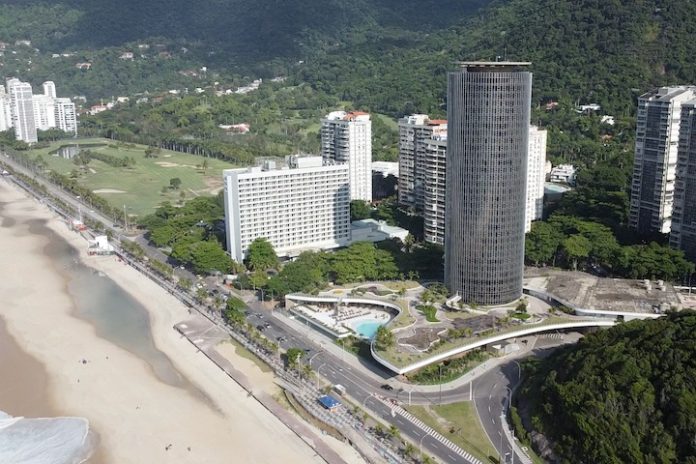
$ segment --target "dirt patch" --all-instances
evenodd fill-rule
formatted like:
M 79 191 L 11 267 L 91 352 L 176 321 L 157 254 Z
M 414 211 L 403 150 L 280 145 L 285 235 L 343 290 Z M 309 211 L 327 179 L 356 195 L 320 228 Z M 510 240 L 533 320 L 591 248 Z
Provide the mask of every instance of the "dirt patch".
M 125 191 L 114 189 L 104 188 L 106 189 L 98 189 L 93 191 L 93 193 L 98 194 L 117 194 L 126 193 Z
M 409 336 L 398 340 L 399 344 L 409 345 L 421 351 L 428 349 L 431 345 L 439 339 L 439 334 L 445 330 L 441 327 L 438 328 L 428 327 L 426 328 L 415 328 L 413 334 Z
M 167 162 L 163 161 L 156 161 L 155 164 L 157 164 L 159 166 L 166 168 L 176 167 L 180 167 L 180 165 L 176 163 Z

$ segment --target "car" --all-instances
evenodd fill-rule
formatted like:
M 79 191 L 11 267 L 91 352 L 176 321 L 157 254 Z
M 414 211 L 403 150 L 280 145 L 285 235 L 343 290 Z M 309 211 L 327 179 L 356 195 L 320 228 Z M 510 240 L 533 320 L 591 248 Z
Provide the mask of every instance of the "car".
M 383 384 L 379 387 L 382 389 L 388 391 L 392 391 L 394 389 L 391 385 L 387 384 Z
M 265 328 L 268 328 L 272 325 L 268 322 L 267 322 L 263 324 Z
M 257 330 L 262 331 L 266 330 L 264 329 L 266 328 L 262 325 L 258 325 L 256 326 Z
M 258 314 L 258 318 L 261 319 L 265 318 L 264 317 L 262 314 Z

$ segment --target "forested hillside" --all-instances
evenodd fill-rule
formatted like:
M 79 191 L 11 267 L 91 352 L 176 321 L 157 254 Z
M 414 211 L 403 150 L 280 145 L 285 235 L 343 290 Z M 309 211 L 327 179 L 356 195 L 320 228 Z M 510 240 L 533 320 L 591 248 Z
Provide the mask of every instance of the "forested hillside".
M 525 402 L 532 405 L 532 421 L 534 428 L 543 432 L 554 442 L 553 449 L 562 463 L 579 462 L 602 464 L 617 463 L 696 463 L 696 420 L 696 367 L 694 353 L 696 346 L 696 313 L 689 311 L 671 314 L 656 320 L 634 321 L 588 335 L 577 344 L 557 351 L 533 369 L 533 374 L 522 386 L 521 395 Z
M 333 95 L 371 110 L 396 115 L 413 111 L 444 112 L 445 75 L 457 59 L 493 59 L 497 56 L 534 61 L 536 101 L 565 98 L 570 101 L 597 102 L 616 115 L 632 113 L 636 95 L 654 85 L 696 81 L 693 40 L 696 33 L 696 3 L 673 0 L 494 0 L 405 0 L 357 0 L 349 3 L 336 0 L 258 0 L 143 1 L 79 0 L 0 0 L 0 41 L 28 39 L 43 52 L 75 51 L 82 58 L 99 62 L 89 73 L 78 73 L 62 59 L 44 61 L 36 56 L 27 70 L 6 59 L 3 73 L 27 73 L 35 66 L 42 77 L 49 75 L 90 96 L 108 97 L 117 92 L 152 91 L 186 83 L 177 70 L 207 66 L 219 77 L 288 75 Z M 155 60 L 120 63 L 117 52 L 147 41 L 166 47 L 169 61 Z

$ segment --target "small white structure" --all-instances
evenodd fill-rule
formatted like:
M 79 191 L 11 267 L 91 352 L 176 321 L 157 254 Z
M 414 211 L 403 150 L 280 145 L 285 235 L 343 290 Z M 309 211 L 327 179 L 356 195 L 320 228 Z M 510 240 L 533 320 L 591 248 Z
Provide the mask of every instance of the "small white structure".
M 573 165 L 567 164 L 563 164 L 552 168 L 550 175 L 550 182 L 557 183 L 564 183 L 570 185 L 574 185 L 575 183 L 577 170 Z
M 109 243 L 108 238 L 105 234 L 101 236 L 95 236 L 94 240 L 88 240 L 88 255 L 108 255 L 113 254 L 115 250 L 113 246 Z
M 371 164 L 372 174 L 379 173 L 385 178 L 391 175 L 397 178 L 399 177 L 399 162 L 373 161 Z
M 390 226 L 383 221 L 379 221 L 372 219 L 366 219 L 362 220 L 351 222 L 351 243 L 361 242 L 365 241 L 370 242 L 378 242 L 393 238 L 399 238 L 403 243 L 409 234 L 408 230 L 394 226 Z
M 606 125 L 614 126 L 615 124 L 615 120 L 614 116 L 608 115 L 602 115 L 601 118 L 600 122 L 603 124 L 608 124 Z

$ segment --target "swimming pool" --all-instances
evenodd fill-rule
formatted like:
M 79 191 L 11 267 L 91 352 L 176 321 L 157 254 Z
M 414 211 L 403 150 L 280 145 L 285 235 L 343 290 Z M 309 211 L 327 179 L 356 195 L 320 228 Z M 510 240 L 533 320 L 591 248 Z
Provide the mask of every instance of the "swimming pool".
M 380 321 L 372 320 L 366 320 L 358 323 L 352 327 L 355 332 L 362 337 L 370 340 L 373 339 L 379 327 L 384 324 Z

